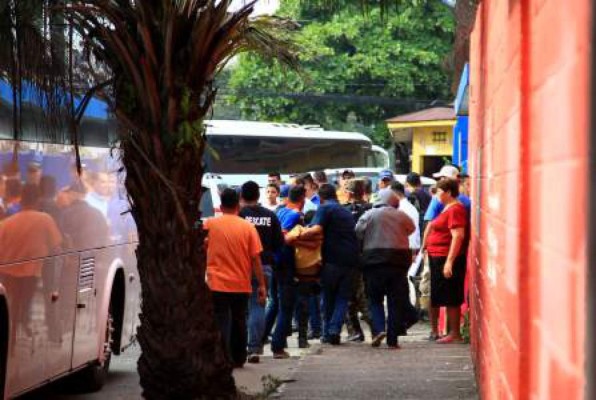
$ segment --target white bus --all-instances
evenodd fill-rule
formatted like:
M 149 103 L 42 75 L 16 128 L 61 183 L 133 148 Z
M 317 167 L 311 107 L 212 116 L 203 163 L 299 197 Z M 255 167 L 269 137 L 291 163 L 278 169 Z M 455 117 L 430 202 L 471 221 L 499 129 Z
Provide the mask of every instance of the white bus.
M 206 174 L 203 180 L 204 195 L 201 203 L 202 217 L 211 217 L 217 212 L 219 205 L 217 191 L 226 186 L 236 187 L 251 179 L 261 185 L 263 196 L 267 182 L 267 174 L 271 172 L 279 172 L 284 180 L 288 180 L 289 174 L 344 167 L 354 168 L 374 165 L 379 162 L 384 163 L 384 157 L 388 158 L 387 152 L 378 146 L 374 146 L 369 138 L 361 133 L 349 132 L 325 131 L 320 126 L 244 121 L 211 120 L 206 123 L 209 148 L 205 154 Z
M 207 122 L 207 139 L 212 151 L 206 151 L 207 171 L 217 174 L 266 174 L 274 171 L 286 174 L 345 167 L 366 167 L 373 163 L 376 155 L 371 140 L 361 133 L 326 131 L 316 126 L 304 126 L 289 124 L 240 121 L 212 120 Z
M 13 141 L 11 88 L 0 80 L 0 399 L 13 398 L 58 378 L 74 373 L 80 374 L 79 381 L 92 390 L 99 389 L 105 380 L 112 354 L 119 354 L 133 342 L 138 321 L 140 285 L 136 265 L 136 227 L 127 209 L 122 177 L 118 175 L 119 163 L 109 155 L 108 139 L 114 131 L 102 103 L 93 100 L 82 122 L 80 151 L 83 165 L 82 180 L 76 173 L 73 149 L 68 140 L 50 140 L 48 132 L 32 99 L 24 97 L 22 139 Z
M 370 157 L 368 164 L 367 162 L 367 167 L 371 168 L 392 169 L 390 166 L 390 159 L 389 154 L 386 150 L 381 147 L 377 145 L 372 145 L 372 154 L 368 157 Z

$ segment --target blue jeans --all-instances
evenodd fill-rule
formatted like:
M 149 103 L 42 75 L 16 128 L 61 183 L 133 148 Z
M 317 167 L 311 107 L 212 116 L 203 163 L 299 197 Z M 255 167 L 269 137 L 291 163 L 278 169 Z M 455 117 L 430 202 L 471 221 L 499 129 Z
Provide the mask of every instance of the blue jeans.
M 281 279 L 277 275 L 277 290 L 279 307 L 278 308 L 277 319 L 272 337 L 271 348 L 273 352 L 279 352 L 287 348 L 287 338 L 291 333 L 291 325 L 294 312 L 297 293 L 296 284 L 288 279 Z
M 354 270 L 349 267 L 332 264 L 325 264 L 322 269 L 321 274 L 321 284 L 323 296 L 323 337 L 328 340 L 330 336 L 340 335 L 347 311 L 348 307 L 348 303 L 352 295 Z
M 318 294 L 313 294 L 309 299 L 309 316 L 310 332 L 320 335 L 321 331 L 322 322 L 321 315 L 321 296 Z
M 265 312 L 265 328 L 262 340 L 263 343 L 271 334 L 276 321 L 279 310 L 278 284 L 275 272 L 271 277 L 270 283 L 268 287 L 268 298 L 266 307 Z
M 387 345 L 398 345 L 398 336 L 401 330 L 402 314 L 407 302 L 409 302 L 408 294 L 405 288 L 408 288 L 407 283 L 407 270 L 386 266 L 379 266 L 365 270 L 367 294 L 372 321 L 373 337 L 382 332 L 387 332 Z M 387 297 L 387 317 L 385 314 L 385 310 L 383 302 L 385 297 Z
M 258 305 L 258 280 L 253 276 L 252 283 L 252 292 L 249 303 L 248 320 L 248 353 L 260 353 L 262 350 L 262 341 L 264 334 L 266 325 L 265 314 L 265 306 Z M 268 287 L 269 287 L 271 281 L 272 269 L 270 265 L 263 265 L 263 271 Z

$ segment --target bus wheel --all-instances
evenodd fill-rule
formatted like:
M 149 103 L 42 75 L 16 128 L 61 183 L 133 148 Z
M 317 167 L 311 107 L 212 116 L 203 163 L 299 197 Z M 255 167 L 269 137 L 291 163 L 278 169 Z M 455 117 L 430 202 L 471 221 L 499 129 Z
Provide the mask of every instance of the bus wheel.
M 90 392 L 94 392 L 100 390 L 106 382 L 110 365 L 112 350 L 112 335 L 114 330 L 112 314 L 110 310 L 107 319 L 104 344 L 103 343 L 104 358 L 104 362 L 97 361 L 91 364 L 81 371 L 80 376 L 78 381 L 84 390 Z

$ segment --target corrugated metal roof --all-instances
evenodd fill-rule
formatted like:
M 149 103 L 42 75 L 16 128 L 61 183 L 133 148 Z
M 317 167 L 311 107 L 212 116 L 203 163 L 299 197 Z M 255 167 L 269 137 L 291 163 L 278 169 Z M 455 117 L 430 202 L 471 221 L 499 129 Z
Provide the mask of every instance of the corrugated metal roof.
M 394 117 L 390 119 L 386 120 L 386 122 L 420 122 L 425 121 L 448 120 L 455 120 L 455 114 L 453 108 L 443 107 L 436 107 L 412 113 L 402 115 Z

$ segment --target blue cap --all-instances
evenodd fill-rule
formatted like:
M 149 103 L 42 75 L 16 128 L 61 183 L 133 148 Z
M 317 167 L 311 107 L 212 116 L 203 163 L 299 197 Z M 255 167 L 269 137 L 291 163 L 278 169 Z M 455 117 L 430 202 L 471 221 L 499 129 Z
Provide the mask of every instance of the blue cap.
M 282 184 L 280 187 L 280 198 L 287 198 L 289 197 L 289 193 L 291 186 L 287 184 Z
M 379 172 L 379 179 L 381 180 L 388 179 L 392 181 L 395 179 L 392 171 L 388 169 L 385 169 Z

